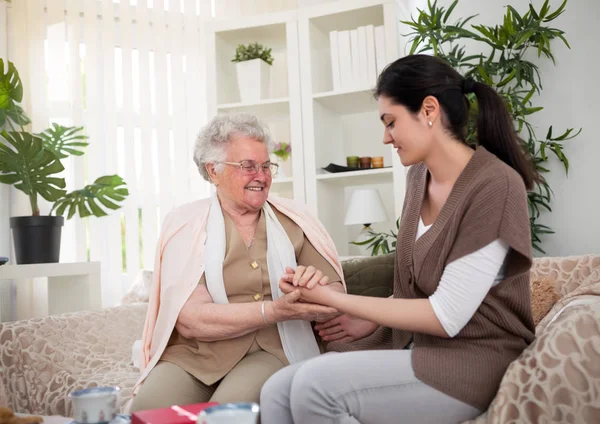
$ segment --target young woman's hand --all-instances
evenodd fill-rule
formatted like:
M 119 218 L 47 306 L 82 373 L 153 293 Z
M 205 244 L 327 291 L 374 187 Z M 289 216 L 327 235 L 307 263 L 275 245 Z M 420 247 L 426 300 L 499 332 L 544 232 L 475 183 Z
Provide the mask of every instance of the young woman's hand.
M 330 342 L 337 341 L 341 343 L 346 343 L 361 339 L 371 334 L 379 327 L 377 324 L 355 317 L 345 314 L 344 314 L 325 322 L 316 324 L 314 328 L 319 334 L 324 341 Z
M 331 306 L 331 295 L 337 293 L 325 286 L 318 284 L 311 288 L 294 286 L 292 282 L 293 274 L 284 274 L 280 280 L 279 286 L 283 293 L 289 293 L 297 291 L 301 294 L 299 301 L 327 306 Z

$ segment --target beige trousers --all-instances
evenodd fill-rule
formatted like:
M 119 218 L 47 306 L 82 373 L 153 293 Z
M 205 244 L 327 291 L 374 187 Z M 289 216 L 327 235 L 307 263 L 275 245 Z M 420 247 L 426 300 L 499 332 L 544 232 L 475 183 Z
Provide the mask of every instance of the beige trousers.
M 132 412 L 149 409 L 163 408 L 175 405 L 182 405 L 207 402 L 227 403 L 232 402 L 259 402 L 261 388 L 267 379 L 284 366 L 281 361 L 269 353 L 261 350 L 247 354 L 221 381 L 209 386 L 204 384 L 175 364 L 161 360 L 149 374 L 133 401 L 130 411 Z

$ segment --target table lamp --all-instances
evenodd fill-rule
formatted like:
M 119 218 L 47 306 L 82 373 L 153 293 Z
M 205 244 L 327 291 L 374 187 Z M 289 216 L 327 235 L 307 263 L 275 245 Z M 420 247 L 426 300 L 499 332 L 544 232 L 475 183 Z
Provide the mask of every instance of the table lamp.
M 371 231 L 370 224 L 380 222 L 385 222 L 389 220 L 379 192 L 376 188 L 363 188 L 356 189 L 352 192 L 350 200 L 348 204 L 344 221 L 345 225 L 363 224 L 363 227 L 355 242 L 359 242 L 364 241 L 370 238 L 369 231 Z

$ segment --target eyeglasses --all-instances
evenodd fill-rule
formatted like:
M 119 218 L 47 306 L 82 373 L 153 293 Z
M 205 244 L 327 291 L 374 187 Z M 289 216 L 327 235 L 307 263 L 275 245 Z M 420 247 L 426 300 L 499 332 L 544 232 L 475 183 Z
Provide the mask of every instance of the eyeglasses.
M 263 172 L 268 175 L 273 175 L 277 174 L 278 169 L 279 165 L 275 163 L 267 162 L 259 164 L 252 160 L 246 160 L 239 162 L 218 162 L 220 163 L 237 167 L 241 170 L 248 175 L 256 175 L 261 167 Z

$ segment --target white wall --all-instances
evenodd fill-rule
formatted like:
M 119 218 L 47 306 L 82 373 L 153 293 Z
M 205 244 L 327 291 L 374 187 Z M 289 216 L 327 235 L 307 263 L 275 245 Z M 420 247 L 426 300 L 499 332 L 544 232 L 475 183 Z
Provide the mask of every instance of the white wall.
M 539 129 L 538 137 L 544 137 L 549 126 L 553 124 L 554 134 L 569 127 L 584 127 L 581 135 L 566 145 L 564 151 L 570 161 L 571 169 L 567 178 L 560 163 L 553 161 L 550 165 L 551 173 L 546 175 L 555 195 L 552 212 L 543 214 L 539 222 L 552 227 L 557 233 L 544 238 L 543 247 L 549 256 L 560 256 L 600 252 L 600 141 L 597 137 L 596 122 L 598 113 L 597 100 L 600 96 L 600 85 L 597 79 L 597 71 L 600 66 L 600 57 L 597 52 L 599 38 L 595 32 L 600 11 L 600 3 L 596 0 L 569 0 L 565 13 L 551 25 L 563 30 L 571 46 L 571 51 L 560 42 L 554 42 L 552 47 L 556 60 L 556 66 L 543 58 L 538 61 L 544 89 L 539 99 L 533 100 L 546 108 L 532 117 L 532 123 Z M 477 0 L 461 0 L 452 15 L 456 18 L 479 14 L 471 23 L 493 25 L 500 23 L 505 10 L 505 5 L 510 4 L 520 12 L 527 11 L 528 0 L 488 0 L 484 2 Z M 404 21 L 411 13 L 416 15 L 416 7 L 426 8 L 426 1 L 420 0 L 397 1 Z M 550 4 L 554 10 L 563 0 L 551 0 Z M 544 0 L 533 0 L 534 7 L 539 8 Z M 439 4 L 447 6 L 451 4 L 452 0 L 440 0 Z M 410 30 L 401 24 L 400 33 L 405 34 Z M 408 42 L 403 38 L 402 47 Z

